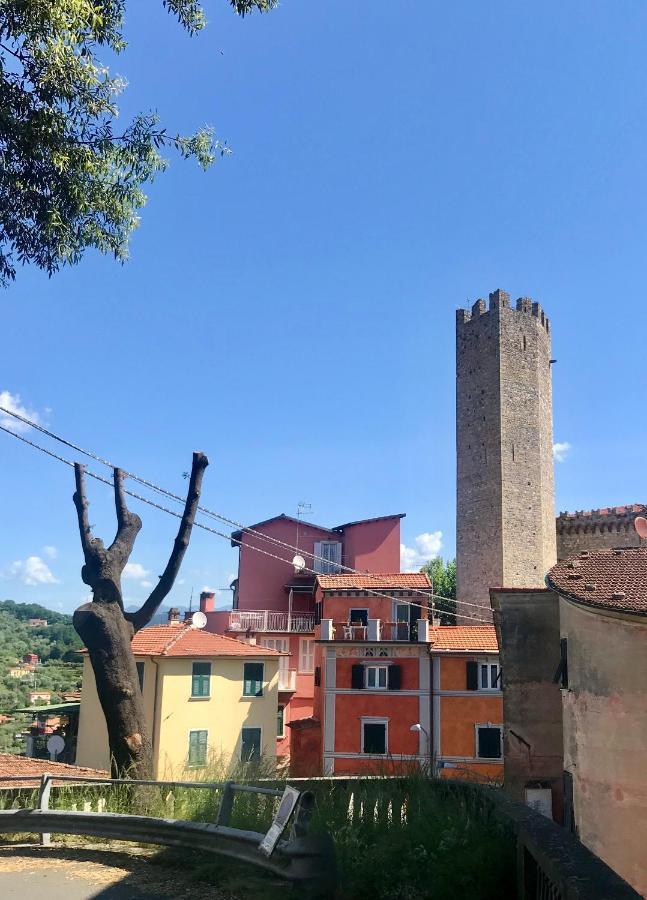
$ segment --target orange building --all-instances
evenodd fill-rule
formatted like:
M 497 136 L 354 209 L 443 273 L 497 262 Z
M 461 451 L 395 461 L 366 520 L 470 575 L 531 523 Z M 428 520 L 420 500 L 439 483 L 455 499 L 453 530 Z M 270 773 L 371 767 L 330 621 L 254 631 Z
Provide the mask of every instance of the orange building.
M 397 573 L 376 575 L 318 575 L 315 594 L 317 625 L 316 633 L 314 717 L 292 724 L 292 771 L 294 775 L 383 773 L 419 765 L 446 777 L 470 775 L 481 780 L 499 779 L 502 773 L 502 695 L 497 642 L 494 626 L 429 627 L 427 600 L 432 586 L 424 573 Z
M 443 777 L 475 777 L 481 780 L 501 780 L 503 773 L 503 750 L 502 739 L 503 719 L 502 678 L 495 627 L 491 625 L 443 626 L 431 631 L 429 652 L 431 657 L 433 756 L 437 771 Z

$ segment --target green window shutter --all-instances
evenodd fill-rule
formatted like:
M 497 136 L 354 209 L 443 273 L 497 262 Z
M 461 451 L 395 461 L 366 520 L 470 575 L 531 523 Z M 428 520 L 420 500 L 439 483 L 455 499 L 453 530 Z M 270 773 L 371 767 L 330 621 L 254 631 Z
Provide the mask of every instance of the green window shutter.
M 260 759 L 261 753 L 261 729 L 254 727 L 243 727 L 241 737 L 241 762 L 250 762 Z
M 211 663 L 193 663 L 192 670 L 192 686 L 191 697 L 208 697 L 210 694 L 210 687 Z
M 359 664 L 353 664 L 351 670 L 351 687 L 354 689 L 364 689 L 364 666 Z
M 244 663 L 244 684 L 243 695 L 251 697 L 260 697 L 263 695 L 264 663 Z
M 284 733 L 284 706 L 278 706 L 277 711 L 277 737 L 283 737 Z
M 201 766 L 206 764 L 207 757 L 208 733 L 206 730 L 198 730 L 189 732 L 189 749 L 188 766 Z
M 389 690 L 401 690 L 401 665 L 393 665 L 389 667 L 388 674 L 388 686 Z

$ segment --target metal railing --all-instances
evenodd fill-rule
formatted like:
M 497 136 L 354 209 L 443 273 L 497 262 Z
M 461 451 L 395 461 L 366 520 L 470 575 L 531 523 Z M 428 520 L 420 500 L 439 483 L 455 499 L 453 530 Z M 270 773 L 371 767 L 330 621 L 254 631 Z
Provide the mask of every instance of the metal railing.
M 38 799 L 35 808 L 15 808 L 0 810 L 0 833 L 38 833 L 42 845 L 50 845 L 52 832 L 210 851 L 260 867 L 293 882 L 327 887 L 332 895 L 335 885 L 335 870 L 332 840 L 324 835 L 316 837 L 308 833 L 315 800 L 312 792 L 298 790 L 289 786 L 282 789 L 228 782 L 192 782 L 78 777 L 45 773 L 38 780 L 31 776 L 0 776 L 0 784 L 32 788 L 38 783 Z M 220 799 L 216 822 L 199 822 L 119 813 L 50 809 L 51 788 L 78 787 L 82 785 L 100 787 L 119 785 L 130 787 L 186 788 L 218 791 Z M 231 823 L 235 797 L 239 792 L 280 799 L 271 827 L 267 833 L 232 827 Z M 280 837 L 289 822 L 291 826 L 286 840 Z
M 314 613 L 308 613 L 300 612 L 294 613 L 266 610 L 234 610 L 229 613 L 228 629 L 236 631 L 281 632 L 308 633 L 314 631 L 315 621 Z
M 332 641 L 397 641 L 408 642 L 415 639 L 415 634 L 408 622 L 390 622 L 377 619 L 369 621 L 369 625 L 338 622 L 333 622 Z

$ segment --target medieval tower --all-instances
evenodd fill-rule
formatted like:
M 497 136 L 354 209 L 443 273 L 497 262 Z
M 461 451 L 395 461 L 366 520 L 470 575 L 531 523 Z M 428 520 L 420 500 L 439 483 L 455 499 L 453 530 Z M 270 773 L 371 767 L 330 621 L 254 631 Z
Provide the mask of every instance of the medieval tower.
M 551 351 L 550 323 L 539 304 L 523 297 L 511 308 L 509 295 L 499 289 L 489 296 L 489 308 L 484 300 L 478 300 L 469 311 L 460 309 L 457 314 L 457 586 L 458 614 L 476 619 L 491 619 L 489 587 L 543 587 L 545 574 L 556 561 L 556 540 L 553 461 Z

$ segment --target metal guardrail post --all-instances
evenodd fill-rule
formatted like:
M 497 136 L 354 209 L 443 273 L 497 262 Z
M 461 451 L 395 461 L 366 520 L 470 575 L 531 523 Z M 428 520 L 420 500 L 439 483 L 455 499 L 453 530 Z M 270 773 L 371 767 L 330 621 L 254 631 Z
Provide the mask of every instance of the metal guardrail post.
M 220 826 L 229 826 L 233 809 L 234 797 L 234 782 L 228 781 L 223 785 L 220 804 L 216 820 L 216 824 Z
M 52 776 L 48 773 L 43 773 L 41 777 L 41 781 L 39 789 L 38 802 L 37 808 L 41 810 L 48 810 L 52 783 Z M 51 843 L 51 833 L 40 832 L 40 842 L 42 846 L 49 846 Z

